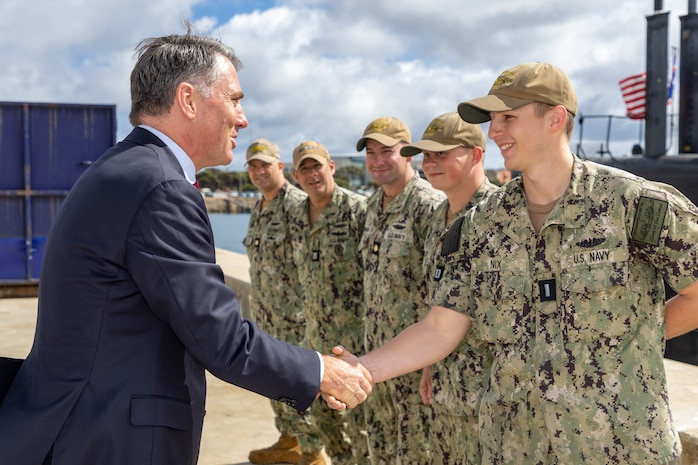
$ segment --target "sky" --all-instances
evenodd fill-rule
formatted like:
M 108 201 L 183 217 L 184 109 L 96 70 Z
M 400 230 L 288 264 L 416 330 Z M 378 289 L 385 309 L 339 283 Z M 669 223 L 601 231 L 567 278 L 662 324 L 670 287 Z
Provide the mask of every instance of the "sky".
M 264 137 L 279 144 L 283 160 L 290 164 L 293 147 L 307 139 L 322 142 L 332 154 L 355 154 L 355 145 L 367 124 L 379 116 L 396 116 L 410 127 L 413 141 L 419 140 L 428 123 L 439 114 L 456 110 L 459 102 L 485 95 L 500 72 L 519 63 L 537 61 L 553 63 L 567 72 L 579 96 L 579 113 L 585 115 L 581 145 L 579 122 L 572 139 L 573 152 L 593 156 L 606 137 L 608 115 L 612 115 L 611 151 L 614 156 L 628 154 L 635 142 L 644 142 L 639 121 L 624 121 L 625 107 L 617 81 L 645 70 L 647 16 L 654 13 L 655 0 L 495 0 L 483 1 L 461 0 L 266 0 L 3 0 L 0 4 L 0 101 L 94 104 L 116 104 L 118 141 L 129 133 L 129 75 L 135 61 L 134 47 L 142 38 L 184 32 L 183 19 L 194 22 L 199 30 L 232 46 L 245 64 L 239 75 L 245 95 L 243 105 L 250 125 L 239 133 L 233 162 L 223 169 L 244 170 L 245 149 L 256 139 Z M 670 11 L 669 46 L 680 46 L 679 17 L 687 14 L 688 0 L 663 0 L 664 11 Z M 491 170 L 504 167 L 497 146 L 488 140 L 484 165 Z

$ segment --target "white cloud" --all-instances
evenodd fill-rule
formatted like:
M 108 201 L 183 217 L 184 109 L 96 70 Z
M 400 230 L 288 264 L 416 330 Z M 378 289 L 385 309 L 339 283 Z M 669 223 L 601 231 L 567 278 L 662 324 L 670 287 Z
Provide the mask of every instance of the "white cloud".
M 537 0 L 466 2 L 458 0 L 413 0 L 408 3 L 380 0 L 289 1 L 277 1 L 275 7 L 235 14 L 237 2 L 218 2 L 216 14 L 195 18 L 199 27 L 233 46 L 246 64 L 239 76 L 246 94 L 244 104 L 251 125 L 241 133 L 232 169 L 242 169 L 245 147 L 258 136 L 277 141 L 287 161 L 294 146 L 304 139 L 317 139 L 334 152 L 352 152 L 365 126 L 376 117 L 389 114 L 401 118 L 409 125 L 416 140 L 433 116 L 455 109 L 459 101 L 485 94 L 495 77 L 505 68 L 524 61 L 549 61 L 565 69 L 578 90 L 581 114 L 624 114 L 625 109 L 616 81 L 645 69 L 646 16 L 652 14 L 653 2 L 592 0 L 560 2 Z M 193 6 L 207 12 L 202 0 L 111 1 L 55 0 L 5 0 L 0 6 L 0 49 L 4 65 L 0 75 L 0 100 L 117 104 L 119 139 L 131 129 L 127 117 L 129 109 L 128 78 L 133 61 L 133 48 L 141 38 L 183 31 L 182 20 L 191 17 Z M 678 16 L 686 14 L 687 0 L 664 1 L 671 14 L 670 45 L 678 45 Z M 636 123 L 613 122 L 615 130 L 629 139 L 613 150 L 627 152 L 638 133 Z M 605 121 L 586 119 L 584 138 L 605 139 Z M 498 151 L 490 143 L 487 160 L 488 167 L 501 167 Z

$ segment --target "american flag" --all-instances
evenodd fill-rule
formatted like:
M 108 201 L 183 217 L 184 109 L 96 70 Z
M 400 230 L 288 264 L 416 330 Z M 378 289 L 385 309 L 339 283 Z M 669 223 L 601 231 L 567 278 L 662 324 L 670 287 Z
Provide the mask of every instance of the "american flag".
M 620 90 L 626 105 L 626 113 L 629 118 L 634 119 L 644 119 L 646 115 L 645 105 L 646 103 L 646 73 L 642 73 L 627 77 L 619 81 Z M 667 85 L 667 106 L 672 103 L 677 67 L 677 48 L 673 46 L 673 58 L 670 81 Z
M 646 73 L 642 73 L 627 77 L 619 81 L 619 84 L 622 95 L 626 105 L 626 113 L 629 118 L 634 119 L 645 119 L 646 81 Z

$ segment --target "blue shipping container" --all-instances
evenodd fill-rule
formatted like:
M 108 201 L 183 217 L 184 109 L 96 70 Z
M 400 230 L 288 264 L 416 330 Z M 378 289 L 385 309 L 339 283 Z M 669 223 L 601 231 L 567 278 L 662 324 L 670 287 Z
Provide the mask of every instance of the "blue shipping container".
M 0 285 L 37 283 L 47 234 L 58 209 L 71 187 L 90 164 L 116 142 L 116 105 L 98 105 L 0 102 Z

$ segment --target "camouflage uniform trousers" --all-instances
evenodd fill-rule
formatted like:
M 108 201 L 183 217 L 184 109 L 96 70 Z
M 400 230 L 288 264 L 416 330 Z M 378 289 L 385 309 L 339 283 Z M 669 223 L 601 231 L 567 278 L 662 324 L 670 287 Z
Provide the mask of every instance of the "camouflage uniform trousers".
M 430 430 L 430 464 L 435 465 L 481 465 L 481 454 L 479 448 L 479 429 L 477 417 L 446 413 L 436 406 Z
M 298 436 L 302 428 L 301 425 L 307 421 L 305 417 L 310 414 L 307 411 L 302 413 L 282 402 L 271 400 L 271 406 L 275 416 L 275 425 L 278 431 L 282 434 L 290 436 Z
M 319 449 L 324 445 L 326 453 L 332 459 L 332 465 L 370 465 L 365 427 L 364 409 L 361 405 L 356 408 L 339 411 L 333 410 L 326 406 L 322 400 L 317 400 L 303 416 L 304 421 L 303 425 L 296 425 L 302 450 L 306 452 Z
M 385 382 L 376 384 L 368 400 L 364 403 L 365 407 L 370 453 L 373 465 L 422 465 L 430 463 L 429 452 L 429 433 L 432 415 L 431 407 L 423 404 L 419 390 L 421 372 L 413 372 Z

